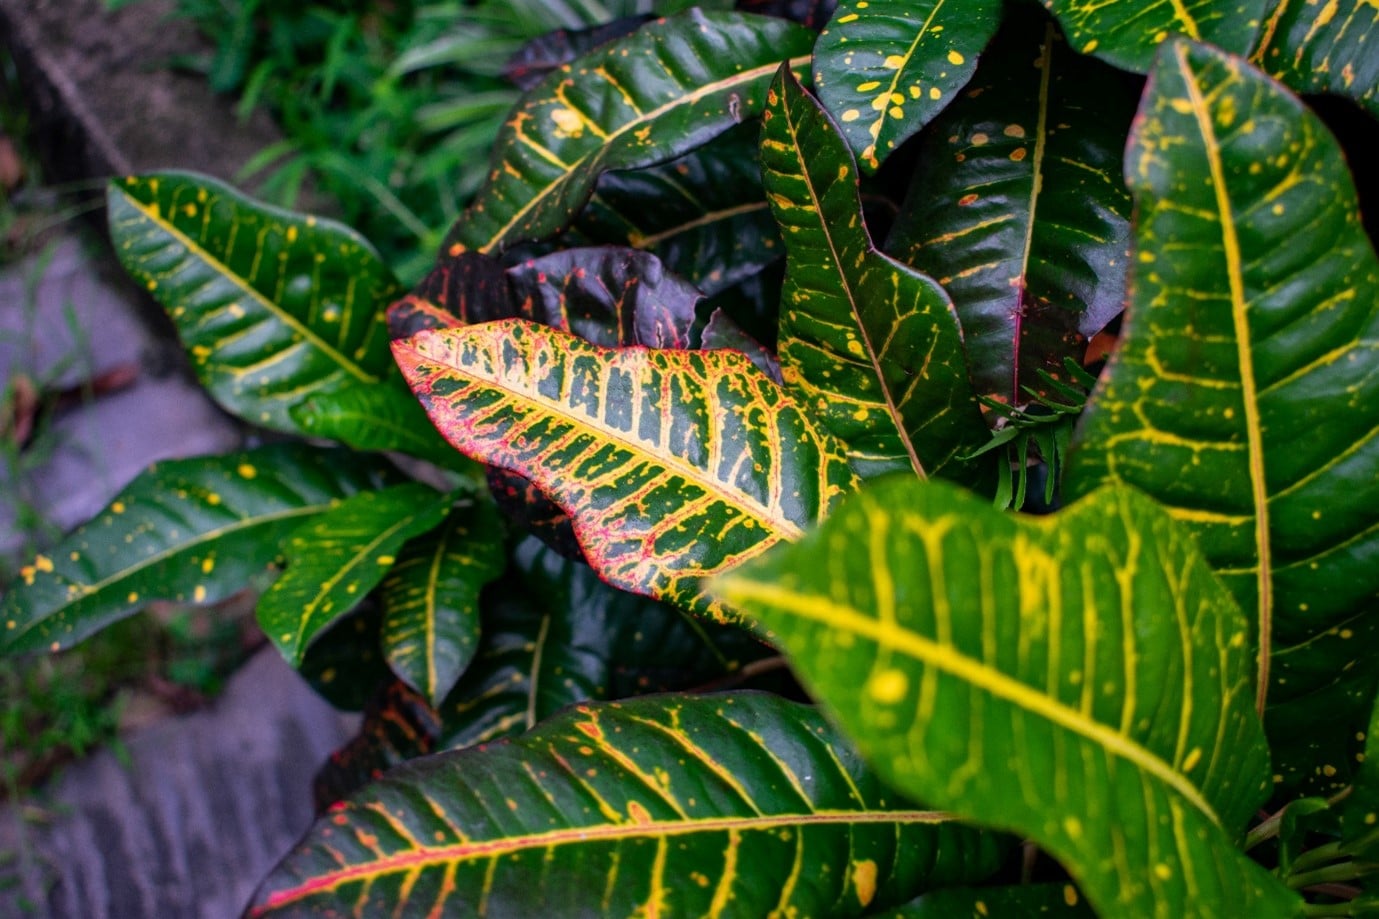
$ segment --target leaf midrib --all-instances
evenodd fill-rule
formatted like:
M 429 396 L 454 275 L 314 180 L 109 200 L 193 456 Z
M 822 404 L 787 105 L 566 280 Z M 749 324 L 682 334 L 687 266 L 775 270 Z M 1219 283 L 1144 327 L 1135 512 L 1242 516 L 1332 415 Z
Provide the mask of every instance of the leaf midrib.
M 824 214 L 821 200 L 807 165 L 809 160 L 799 144 L 799 129 L 787 96 L 781 107 L 786 116 L 793 150 L 800 165 L 800 172 L 813 204 L 811 210 L 827 243 L 834 268 L 850 308 L 852 317 L 883 397 L 885 409 L 906 452 L 912 469 L 918 478 L 926 480 L 929 476 L 906 430 L 903 419 L 881 367 L 880 359 L 866 324 L 862 319 L 857 293 L 842 260 L 834 235 Z M 864 259 L 869 262 L 879 256 L 862 229 Z M 800 105 L 813 105 L 801 89 Z M 907 274 L 901 271 L 898 278 L 908 278 Z
M 1261 421 L 1258 404 L 1258 386 L 1254 374 L 1252 340 L 1244 288 L 1242 259 L 1224 168 L 1220 158 L 1220 147 L 1205 100 L 1187 59 L 1185 46 L 1179 41 L 1173 50 L 1202 139 L 1217 207 L 1231 300 L 1231 312 L 1241 384 L 1241 400 L 1247 439 L 1248 466 L 1255 523 L 1256 573 L 1257 667 L 1256 708 L 1262 716 L 1266 705 L 1269 680 L 1272 629 L 1272 567 L 1267 483 L 1265 479 Z
M 864 824 L 939 824 L 957 821 L 955 815 L 940 811 L 846 811 L 821 809 L 810 813 L 647 821 L 587 826 L 440 846 L 418 845 L 402 853 L 316 875 L 296 887 L 275 891 L 253 915 L 264 915 L 291 903 L 351 882 L 401 871 L 413 872 L 480 859 L 495 863 L 503 856 L 530 850 L 547 852 L 561 846 L 601 843 L 646 837 L 663 838 L 699 833 L 767 832 L 782 827 Z M 378 804 L 366 806 L 391 824 L 392 818 Z
M 652 452 L 644 441 L 629 439 L 621 430 L 596 422 L 584 414 L 575 414 L 569 405 L 542 395 L 535 386 L 519 391 L 497 378 L 482 376 L 471 367 L 461 367 L 425 353 L 409 342 L 400 342 L 397 347 L 409 350 L 421 361 L 458 374 L 473 384 L 499 390 L 508 402 L 534 404 L 609 443 L 616 443 L 628 451 L 698 485 L 730 506 L 743 510 L 748 516 L 761 522 L 772 536 L 794 540 L 803 536 L 803 529 L 787 518 L 769 513 L 775 509 L 744 492 L 732 491 L 706 470 L 685 461 L 667 447 L 664 453 Z M 535 328 L 537 341 L 550 336 L 538 324 L 518 319 L 465 328 L 461 333 L 492 357 L 491 364 L 500 370 L 504 366 L 499 352 L 506 336 L 503 330 L 515 323 Z M 746 357 L 735 352 L 696 352 L 705 360 L 733 361 L 737 357 L 742 363 L 741 372 L 762 373 Z M 629 368 L 625 362 L 618 367 L 640 384 L 642 378 L 635 367 Z M 596 349 L 600 352 L 612 351 L 614 359 L 622 355 L 637 353 L 638 349 Z M 604 371 L 613 365 L 597 352 L 595 356 Z M 445 342 L 443 332 L 422 332 L 419 337 L 439 337 Z M 571 335 L 575 347 L 596 348 Z M 661 366 L 661 372 L 673 375 L 678 368 Z M 804 418 L 801 407 L 792 400 L 788 403 Z M 567 346 L 560 350 L 569 358 L 573 348 Z M 528 337 L 527 348 L 536 348 Z M 496 335 L 489 327 L 498 327 Z M 653 349 L 642 349 L 648 355 Z

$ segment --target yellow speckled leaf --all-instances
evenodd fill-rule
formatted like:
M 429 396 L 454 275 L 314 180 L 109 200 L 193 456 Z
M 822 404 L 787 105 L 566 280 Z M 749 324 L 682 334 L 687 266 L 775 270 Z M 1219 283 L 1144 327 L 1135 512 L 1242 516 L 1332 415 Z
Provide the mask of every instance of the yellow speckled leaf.
M 1267 17 L 1252 59 L 1271 74 L 1299 92 L 1333 92 L 1351 97 L 1379 118 L 1379 53 L 1375 49 L 1379 39 L 1379 4 L 1372 0 L 1279 0 Z
M 1000 24 L 1002 0 L 843 0 L 816 44 L 813 70 L 818 96 L 839 124 L 862 169 L 873 173 L 897 146 L 916 132 L 951 101 L 954 93 L 972 77 L 979 55 Z

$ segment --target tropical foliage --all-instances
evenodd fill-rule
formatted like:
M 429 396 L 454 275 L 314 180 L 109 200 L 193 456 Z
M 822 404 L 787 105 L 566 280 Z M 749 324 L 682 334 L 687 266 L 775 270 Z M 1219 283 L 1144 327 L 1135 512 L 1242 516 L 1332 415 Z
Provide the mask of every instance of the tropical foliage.
M 0 606 L 0 646 L 11 653 L 66 647 L 160 595 L 208 603 L 266 570 L 280 572 L 258 606 L 266 634 L 334 702 L 366 709 L 362 732 L 318 778 L 321 819 L 256 894 L 248 915 L 854 915 L 1361 916 L 1379 904 L 1375 850 L 1379 555 L 1379 265 L 1341 145 L 1299 92 L 1348 93 L 1350 126 L 1374 114 L 1375 21 L 1363 2 L 1119 3 L 751 2 L 734 10 L 684 11 L 603 40 L 541 46 L 562 60 L 527 88 L 496 138 L 488 179 L 447 235 L 429 275 L 405 292 L 363 238 L 339 225 L 273 210 L 209 180 L 177 173 L 121 178 L 110 185 L 111 231 L 125 267 L 169 309 L 202 382 L 223 406 L 275 436 L 262 446 L 150 468 L 96 519 L 26 566 Z

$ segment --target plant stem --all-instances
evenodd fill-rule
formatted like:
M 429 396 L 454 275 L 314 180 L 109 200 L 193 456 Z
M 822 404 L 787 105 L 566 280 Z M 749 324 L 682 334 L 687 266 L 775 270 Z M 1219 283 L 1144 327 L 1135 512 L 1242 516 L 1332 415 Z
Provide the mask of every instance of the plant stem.
M 1339 841 L 1333 841 L 1302 853 L 1294 860 L 1291 871 L 1292 875 L 1313 870 L 1346 857 Z

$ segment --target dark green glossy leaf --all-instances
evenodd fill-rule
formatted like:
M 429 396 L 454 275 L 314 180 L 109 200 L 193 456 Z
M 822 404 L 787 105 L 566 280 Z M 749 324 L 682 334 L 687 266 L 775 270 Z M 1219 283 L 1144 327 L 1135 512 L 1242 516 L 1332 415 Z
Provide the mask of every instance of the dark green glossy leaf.
M 398 363 L 443 435 L 466 454 L 530 478 L 574 519 L 579 544 L 590 562 L 611 584 L 723 619 L 733 615 L 702 596 L 702 578 L 760 553 L 777 540 L 795 538 L 856 484 L 837 441 L 818 428 L 791 397 L 740 354 L 726 351 L 672 351 L 598 348 L 568 334 L 519 319 L 461 328 L 426 332 L 393 346 Z
M 96 517 L 20 570 L 20 578 L 6 590 L 0 612 L 0 647 L 8 652 L 65 648 L 155 599 L 213 604 L 242 589 L 252 577 L 264 571 L 279 555 L 281 541 L 298 526 L 356 492 L 400 480 L 386 463 L 336 450 L 321 450 L 293 444 L 279 444 L 243 452 L 158 463 L 139 475 Z
M 847 448 L 850 462 L 863 478 L 902 469 L 924 477 L 937 474 L 970 479 L 976 470 L 956 458 L 982 446 L 990 437 L 969 384 L 959 325 L 947 295 L 935 282 L 875 249 L 863 223 L 854 161 L 828 117 L 784 68 L 770 90 L 762 137 L 763 178 L 787 247 L 786 277 L 781 304 L 779 354 L 784 381 Z
M 1174 0 L 1150 3 L 1134 0 L 1042 0 L 1043 4 L 1058 17 L 1072 47 L 1083 54 L 1092 54 L 1123 69 L 1144 73 L 1151 67 L 1158 44 L 1172 36 L 1183 36 L 1212 44 L 1228 51 L 1244 54 L 1252 47 L 1262 19 L 1272 0 Z
M 1054 516 L 1011 516 L 948 484 L 895 478 L 880 481 L 842 503 L 815 533 L 742 566 L 713 582 L 723 601 L 755 617 L 813 693 L 832 710 L 875 768 L 897 788 L 971 819 L 1029 836 L 1064 864 L 1100 914 L 1110 916 L 1295 915 L 1298 899 L 1233 845 L 1269 788 L 1268 751 L 1254 706 L 1250 624 L 1204 562 L 1190 535 L 1148 499 L 1126 487 L 1104 488 Z
M 493 505 L 486 500 L 455 506 L 442 526 L 433 533 L 406 544 L 384 581 L 379 595 L 384 611 L 381 639 L 384 654 L 395 674 L 438 706 L 472 660 L 479 636 L 479 594 L 484 585 L 502 574 L 505 561 L 501 522 Z
M 873 172 L 899 146 L 952 101 L 956 91 L 969 81 L 980 55 L 1001 22 L 1002 0 L 890 0 L 880 3 L 869 0 L 842 0 L 816 45 L 812 68 L 820 101 L 840 124 L 843 135 L 864 171 Z
M 736 8 L 746 12 L 789 19 L 817 30 L 824 28 L 836 7 L 836 0 L 737 0 Z
M 1087 340 L 1124 307 L 1130 200 L 1124 185 L 1120 157 L 1136 101 L 1112 68 L 1069 51 L 1045 17 L 1032 10 L 1011 18 L 978 69 L 970 89 L 960 95 L 925 134 L 916 179 L 888 240 L 887 249 L 914 267 L 935 277 L 951 296 L 961 322 L 972 382 L 978 393 L 1015 405 L 1029 402 L 1024 386 L 1047 391 L 1037 371 L 1065 378 L 1064 358 L 1083 359 Z
M 1379 9 L 1372 0 L 1330 0 L 1324 3 L 1310 0 L 1274 0 L 1251 58 L 1272 75 L 1299 92 L 1332 92 L 1351 97 L 1379 118 L 1379 57 L 1373 49 L 1379 40 Z
M 521 734 L 573 703 L 697 688 L 732 679 L 747 679 L 747 668 L 774 653 L 737 628 L 703 623 L 662 603 L 609 587 L 585 564 L 564 558 L 530 537 L 516 547 L 507 577 L 485 591 L 480 642 L 476 657 L 438 712 L 401 684 L 391 686 L 366 715 L 361 734 L 335 756 L 318 778 L 318 791 L 333 801 L 401 762 L 435 750 L 457 749 Z
M 312 394 L 331 392 L 343 386 L 376 384 L 388 368 L 387 334 L 379 310 L 399 293 L 396 281 L 364 238 L 340 224 L 292 214 L 257 202 L 212 179 L 178 172 L 112 180 L 107 195 L 111 236 L 123 267 L 169 311 L 200 379 L 220 404 L 256 425 L 294 432 L 299 430 L 288 412 Z
M 397 681 L 380 651 L 381 611 L 377 603 L 364 602 L 314 638 L 297 669 L 298 674 L 309 683 L 314 690 L 336 708 L 348 712 L 362 712 L 377 695 L 380 688 Z
M 1064 883 L 1042 883 L 982 888 L 951 888 L 926 894 L 914 902 L 885 913 L 878 914 L 877 919 L 991 919 L 1022 919 L 1092 917 L 1096 915 L 1073 885 Z
M 906 900 L 929 886 L 978 880 L 995 869 L 1002 848 L 997 840 L 892 797 L 816 710 L 765 693 L 696 697 L 665 696 L 575 707 L 515 741 L 427 758 L 398 768 L 371 789 L 369 800 L 345 803 L 323 818 L 259 889 L 249 917 L 320 914 L 373 915 L 385 906 L 391 916 L 466 915 L 633 915 L 681 916 L 782 914 L 851 916 Z
M 1333 137 L 1296 98 L 1241 60 L 1203 46 L 1177 41 L 1166 46 L 1153 71 L 1127 157 L 1127 178 L 1137 201 L 1136 264 L 1125 330 L 1075 439 L 1065 484 L 1074 495 L 1110 478 L 1126 481 L 1154 496 L 1194 532 L 1207 558 L 1250 616 L 1261 639 L 1260 702 L 1288 703 L 1350 676 L 1375 673 L 1376 658 L 1359 638 L 1371 633 L 1379 584 L 1379 263 L 1360 223 L 1351 179 Z M 1314 709 L 1309 733 L 1347 738 L 1363 728 L 1368 712 L 1363 703 Z M 1275 763 L 1281 775 L 1314 769 L 1316 761 Z
M 260 626 L 291 664 L 300 664 L 307 645 L 320 632 L 359 603 L 393 566 L 396 553 L 408 539 L 434 528 L 445 516 L 451 501 L 427 485 L 406 483 L 357 494 L 291 532 L 284 547 L 288 569 L 259 600 L 256 613 Z
M 447 467 L 468 462 L 440 437 L 406 384 L 396 372 L 388 372 L 383 380 L 375 384 L 346 386 L 334 391 L 315 394 L 290 409 L 292 420 L 306 434 L 338 441 L 360 450 L 397 451 Z
M 761 184 L 760 168 L 756 157 L 758 125 L 744 124 L 701 148 L 675 160 L 650 168 L 606 173 L 599 181 L 596 192 L 574 227 L 579 236 L 593 241 L 629 246 L 655 254 L 666 266 L 707 294 L 713 294 L 748 277 L 782 256 L 783 248 Z
M 532 89 L 557 68 L 600 46 L 637 30 L 650 19 L 649 15 L 621 17 L 591 28 L 581 29 L 555 29 L 528 42 L 509 58 L 503 69 L 503 76 L 524 91 Z
M 1346 850 L 1372 860 L 1379 859 L 1379 699 L 1371 695 L 1371 710 L 1368 724 L 1362 733 L 1363 749 L 1358 767 L 1355 771 L 1351 792 L 1339 808 L 1341 838 Z
M 587 200 L 601 172 L 649 165 L 683 155 L 738 123 L 759 114 L 766 87 L 779 64 L 790 57 L 805 65 L 814 34 L 786 21 L 733 13 L 704 13 L 693 10 L 652 24 L 562 67 L 530 92 L 498 137 L 493 173 L 469 210 L 457 221 L 446 243 L 450 255 L 470 248 L 487 254 L 522 241 L 546 238 L 566 226 Z

